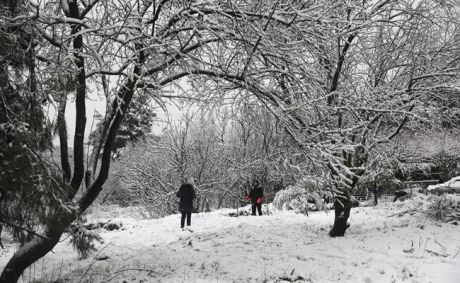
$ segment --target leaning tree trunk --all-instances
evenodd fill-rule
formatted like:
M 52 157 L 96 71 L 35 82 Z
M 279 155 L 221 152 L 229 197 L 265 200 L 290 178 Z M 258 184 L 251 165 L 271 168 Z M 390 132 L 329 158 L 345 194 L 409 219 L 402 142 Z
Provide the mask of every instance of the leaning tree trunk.
M 15 253 L 13 257 L 9 261 L 5 267 L 0 277 L 0 283 L 6 283 L 17 282 L 24 270 L 36 261 L 45 255 L 57 244 L 62 233 L 58 235 L 54 235 L 52 239 L 47 239 L 36 237 L 22 247 L 20 253 Z
M 75 215 L 62 211 L 57 217 L 50 220 L 42 237 L 35 236 L 32 240 L 24 244 L 13 256 L 8 262 L 0 276 L 0 283 L 6 283 L 17 282 L 25 269 L 44 256 L 58 243 L 60 238 L 64 232 L 66 227 L 75 219 Z
M 348 227 L 351 226 L 347 222 L 350 215 L 351 205 L 351 198 L 349 193 L 346 191 L 341 194 L 335 197 L 334 204 L 335 216 L 334 220 L 334 224 L 329 234 L 332 237 L 343 237 Z

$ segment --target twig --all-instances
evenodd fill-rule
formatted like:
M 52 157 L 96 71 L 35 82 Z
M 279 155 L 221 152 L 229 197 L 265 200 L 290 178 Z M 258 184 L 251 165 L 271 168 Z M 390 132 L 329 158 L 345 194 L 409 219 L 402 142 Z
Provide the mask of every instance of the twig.
M 460 247 L 457 252 L 453 257 L 454 260 L 460 252 Z
M 425 249 L 426 251 L 434 255 L 439 256 L 446 257 L 449 255 L 445 254 L 441 254 L 427 249 Z
M 96 261 L 95 258 L 98 257 L 98 256 L 107 246 L 111 244 L 111 242 L 107 243 L 93 258 L 90 264 L 83 275 L 80 279 L 79 283 L 81 283 L 85 276 L 87 275 L 89 271 L 92 267 Z
M 306 279 L 301 276 L 294 277 L 286 276 L 282 276 L 278 278 L 279 280 L 291 282 L 302 281 L 307 280 L 311 282 L 310 279 Z M 274 282 L 279 282 L 278 280 Z
M 41 277 L 43 277 L 44 269 L 44 257 L 42 257 L 42 266 L 41 273 Z
M 414 209 L 408 209 L 408 210 L 400 212 L 387 216 L 387 217 L 391 217 L 404 214 Z
M 446 247 L 441 244 L 435 239 L 435 243 L 436 243 L 444 249 L 446 249 Z
M 121 275 L 119 273 L 115 273 L 117 274 L 113 276 L 106 280 L 100 282 L 102 283 L 106 283 L 111 281 L 117 277 Z
M 424 250 L 423 251 L 422 256 L 423 256 L 426 249 L 426 248 L 429 238 L 427 238 L 425 242 Z
M 9 226 L 11 226 L 18 229 L 23 230 L 29 233 L 39 237 L 43 239 L 51 241 L 51 239 L 45 236 L 39 234 L 34 231 L 20 226 L 5 220 L 1 218 L 0 217 L 0 222 L 1 222 Z
M 126 271 L 142 271 L 151 272 L 155 272 L 154 270 L 150 269 L 134 268 L 124 268 L 126 269 L 121 269 L 114 272 L 115 274 Z
M 100 282 L 102 283 L 106 283 L 111 281 L 120 275 L 121 274 L 117 274 L 108 279 L 103 281 Z
M 453 213 L 446 215 L 446 217 L 447 221 L 446 219 L 446 223 L 447 222 L 453 221 L 460 220 L 460 214 L 458 213 Z M 447 218 L 449 218 L 451 219 L 447 219 Z
M 61 261 L 61 266 L 60 264 L 59 271 L 57 281 L 59 282 L 62 270 L 63 262 L 63 258 Z
M 54 274 L 55 266 L 53 263 L 53 269 L 52 267 L 50 282 L 55 282 L 53 280 Z

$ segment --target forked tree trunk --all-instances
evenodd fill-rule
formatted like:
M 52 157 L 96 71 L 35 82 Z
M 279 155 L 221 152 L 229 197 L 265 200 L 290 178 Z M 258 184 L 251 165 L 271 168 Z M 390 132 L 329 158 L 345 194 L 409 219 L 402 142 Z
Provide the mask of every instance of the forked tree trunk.
M 47 254 L 58 242 L 65 230 L 76 218 L 76 214 L 62 210 L 56 212 L 46 222 L 46 227 L 43 238 L 36 236 L 17 251 L 9 261 L 0 275 L 0 283 L 8 283 L 17 282 L 24 270 L 36 261 Z M 111 158 L 111 150 L 119 128 L 124 116 L 132 99 L 137 80 L 133 80 L 129 79 L 123 88 L 121 88 L 121 94 L 117 97 L 122 97 L 124 101 L 120 106 L 121 112 L 118 107 L 112 107 L 114 114 L 110 128 L 105 142 L 101 162 L 100 171 L 98 177 L 94 182 L 77 201 L 78 205 L 78 210 L 81 214 L 90 206 L 100 193 L 104 184 L 107 179 L 109 171 Z M 73 186 L 74 190 L 69 196 L 69 200 L 73 198 L 77 192 L 83 178 L 83 174 L 80 174 L 81 178 L 77 185 Z M 139 68 L 135 67 L 134 74 L 139 75 Z
M 329 234 L 332 237 L 343 237 L 347 229 L 350 226 L 347 221 L 350 215 L 351 205 L 352 205 L 350 195 L 348 192 L 343 192 L 342 194 L 335 197 L 334 204 L 335 216 L 334 220 L 334 224 Z

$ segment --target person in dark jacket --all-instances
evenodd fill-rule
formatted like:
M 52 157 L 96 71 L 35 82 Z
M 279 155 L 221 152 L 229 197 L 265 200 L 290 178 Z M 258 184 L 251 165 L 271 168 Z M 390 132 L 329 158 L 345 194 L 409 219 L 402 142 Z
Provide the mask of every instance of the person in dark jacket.
M 179 205 L 179 210 L 181 213 L 181 228 L 184 228 L 185 220 L 186 218 L 187 220 L 187 226 L 191 226 L 191 214 L 193 210 L 193 201 L 196 196 L 194 188 L 194 185 L 193 178 L 189 178 L 186 183 L 182 184 L 177 194 L 177 197 L 180 198 Z
M 262 215 L 262 211 L 261 206 L 262 208 L 263 189 L 258 180 L 257 179 L 253 180 L 253 181 L 249 195 L 252 205 L 252 215 L 256 215 L 256 208 L 260 217 Z

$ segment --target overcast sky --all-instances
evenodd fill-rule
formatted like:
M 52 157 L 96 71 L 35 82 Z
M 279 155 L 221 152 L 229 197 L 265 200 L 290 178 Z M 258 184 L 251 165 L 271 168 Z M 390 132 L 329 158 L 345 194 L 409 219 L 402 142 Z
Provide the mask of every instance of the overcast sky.
M 181 116 L 181 112 L 179 108 L 170 103 L 167 106 L 168 113 L 165 113 L 159 106 L 155 110 L 158 118 L 153 122 L 153 127 L 152 132 L 155 134 L 160 134 L 169 121 L 177 119 Z M 85 140 L 87 139 L 90 133 L 95 111 L 99 112 L 103 116 L 105 112 L 105 99 L 91 98 L 86 100 L 86 115 L 87 119 L 85 133 Z M 75 116 L 76 112 L 74 95 L 69 95 L 69 99 L 66 108 L 66 117 L 69 146 L 72 147 L 73 145 L 72 141 L 74 136 L 75 126 Z M 48 111 L 50 119 L 56 122 L 57 112 L 54 106 L 50 106 Z M 55 147 L 59 145 L 58 136 L 56 135 L 54 142 Z M 97 122 L 95 119 L 93 128 L 93 130 Z

